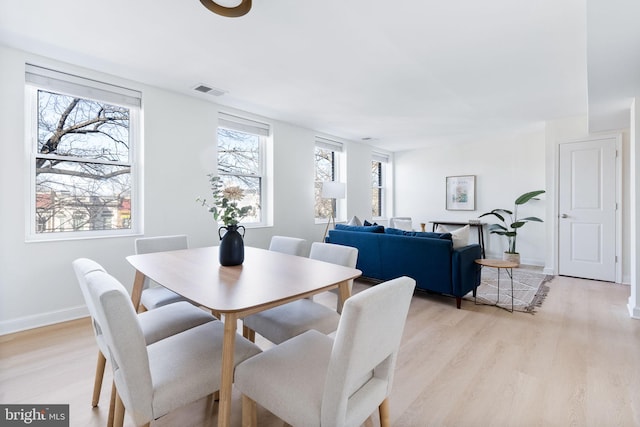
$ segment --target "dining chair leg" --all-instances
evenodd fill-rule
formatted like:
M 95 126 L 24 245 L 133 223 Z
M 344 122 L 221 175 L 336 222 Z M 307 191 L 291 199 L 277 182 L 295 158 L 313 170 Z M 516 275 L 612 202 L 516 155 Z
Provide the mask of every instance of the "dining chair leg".
M 380 423 L 381 427 L 390 427 L 389 412 L 389 405 L 388 398 L 384 398 L 386 399 L 379 405 L 379 411 Z
M 97 407 L 99 401 L 104 373 L 106 364 L 106 359 L 102 352 L 98 351 L 98 356 L 95 377 L 94 383 L 94 387 L 92 399 L 92 407 Z
M 115 406 L 117 391 L 115 386 L 115 382 L 112 382 L 111 394 L 110 399 L 109 410 L 108 414 L 107 427 L 113 427 L 114 423 L 114 418 Z
M 255 342 L 255 331 L 243 325 L 243 337 L 247 339 L 252 342 Z
M 257 421 L 256 402 L 251 399 L 243 394 L 242 397 L 242 427 L 257 427 Z
M 116 389 L 115 398 L 114 424 L 112 425 L 115 427 L 123 427 L 124 421 L 125 409 L 122 401 Z

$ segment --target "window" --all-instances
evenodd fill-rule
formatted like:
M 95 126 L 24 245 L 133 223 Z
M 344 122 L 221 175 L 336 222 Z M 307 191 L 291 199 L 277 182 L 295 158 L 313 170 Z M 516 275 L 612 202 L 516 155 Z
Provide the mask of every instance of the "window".
M 317 137 L 315 145 L 315 186 L 314 190 L 315 198 L 315 220 L 325 220 L 333 215 L 334 218 L 339 218 L 339 207 L 337 206 L 336 199 L 328 199 L 322 198 L 322 186 L 324 181 L 339 181 L 339 163 L 342 147 L 341 143 L 323 138 Z
M 27 64 L 25 77 L 27 98 L 31 113 L 27 115 L 29 131 L 31 176 L 30 219 L 27 232 L 28 240 L 39 240 L 86 237 L 137 233 L 141 231 L 139 203 L 136 196 L 135 150 L 138 143 L 140 93 L 135 91 Z
M 266 197 L 264 174 L 265 170 L 266 144 L 270 131 L 269 125 L 224 113 L 220 113 L 217 133 L 218 145 L 218 173 L 222 180 L 224 187 L 236 186 L 243 190 L 244 198 L 238 203 L 239 207 L 252 206 L 252 213 L 241 221 L 244 224 L 262 224 L 266 222 L 264 217 Z
M 372 218 L 379 218 L 387 216 L 385 210 L 386 199 L 385 188 L 386 170 L 386 166 L 388 162 L 388 157 L 386 154 L 378 153 L 373 153 L 372 160 L 372 173 L 371 177 L 372 189 Z

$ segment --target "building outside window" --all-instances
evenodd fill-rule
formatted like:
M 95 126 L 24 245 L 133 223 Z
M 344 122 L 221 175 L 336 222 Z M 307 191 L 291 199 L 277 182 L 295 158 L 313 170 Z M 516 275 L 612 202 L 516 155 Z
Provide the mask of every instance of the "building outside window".
M 220 112 L 217 132 L 218 148 L 218 173 L 221 178 L 225 188 L 235 186 L 243 190 L 244 198 L 238 203 L 239 207 L 252 206 L 252 213 L 241 221 L 242 224 L 257 225 L 266 223 L 265 208 L 267 202 L 265 185 L 266 155 L 266 146 L 270 131 L 270 125 Z
M 388 155 L 381 153 L 376 153 L 374 152 L 372 156 L 372 172 L 371 176 L 372 192 L 372 218 L 381 218 L 386 217 L 386 173 L 388 160 Z
M 30 218 L 27 231 L 27 240 L 40 240 L 138 233 L 141 229 L 141 216 L 136 191 L 135 151 L 139 141 L 138 137 L 141 97 L 139 92 L 27 64 L 25 76 L 27 99 L 31 111 L 27 115 L 29 134 L 31 182 L 31 195 L 29 204 Z
M 317 136 L 315 146 L 315 185 L 314 189 L 315 203 L 315 217 L 316 221 L 325 220 L 333 215 L 334 218 L 340 218 L 340 207 L 335 199 L 326 199 L 321 197 L 322 193 L 322 183 L 326 181 L 340 181 L 340 161 L 343 149 L 342 143 L 319 137 Z

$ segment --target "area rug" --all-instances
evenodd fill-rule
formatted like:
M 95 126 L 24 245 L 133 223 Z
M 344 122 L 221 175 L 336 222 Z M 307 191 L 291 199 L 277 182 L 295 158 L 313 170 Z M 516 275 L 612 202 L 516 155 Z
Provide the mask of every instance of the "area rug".
M 554 277 L 542 273 L 539 271 L 526 268 L 514 268 L 513 273 L 513 310 L 523 312 L 534 313 L 536 307 L 540 307 L 550 288 L 545 284 Z M 496 305 L 507 310 L 511 310 L 511 285 L 509 275 L 505 269 L 500 269 L 500 277 L 499 300 L 498 299 L 498 270 L 494 268 L 482 268 L 481 283 L 477 290 L 477 303 Z M 474 300 L 470 293 L 464 298 Z

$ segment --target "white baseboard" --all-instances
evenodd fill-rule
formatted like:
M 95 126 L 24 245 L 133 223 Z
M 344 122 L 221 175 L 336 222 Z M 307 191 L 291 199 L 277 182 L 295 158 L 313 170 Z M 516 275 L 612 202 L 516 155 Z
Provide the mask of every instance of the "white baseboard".
M 86 306 L 83 305 L 67 309 L 12 319 L 0 322 L 0 336 L 22 331 L 50 325 L 62 322 L 89 316 L 89 314 Z
M 632 301 L 630 296 L 628 306 L 630 316 L 635 319 L 640 319 L 640 306 L 636 306 L 636 301 Z

